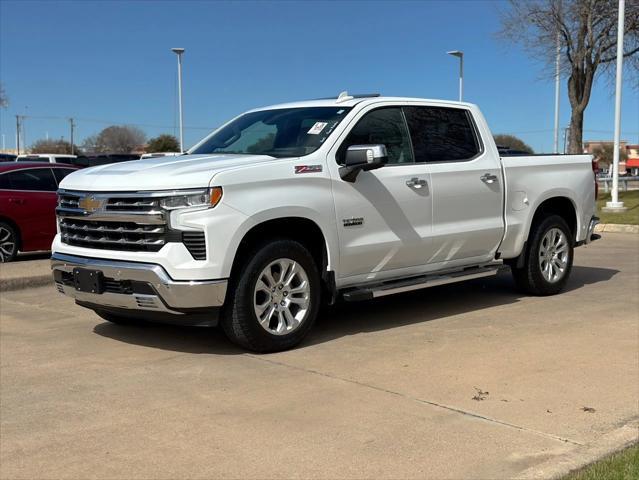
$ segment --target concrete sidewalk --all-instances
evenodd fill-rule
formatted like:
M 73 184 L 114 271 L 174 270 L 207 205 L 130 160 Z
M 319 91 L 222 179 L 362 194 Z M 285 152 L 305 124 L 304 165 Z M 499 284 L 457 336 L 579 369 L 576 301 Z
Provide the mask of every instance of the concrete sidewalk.
M 0 263 L 0 292 L 15 290 L 26 288 L 44 286 L 52 283 L 52 278 L 48 253 L 38 253 L 34 254 L 21 254 L 16 261 L 8 263 Z
M 52 286 L 4 293 L 0 304 L 0 477 L 16 479 L 49 478 L 81 479 L 270 478 L 548 478 L 558 476 L 638 439 L 639 361 L 639 235 L 612 234 L 577 250 L 574 271 L 565 293 L 551 297 L 526 297 L 515 292 L 508 274 L 345 306 L 323 312 L 308 340 L 295 350 L 269 355 L 251 355 L 230 345 L 219 331 L 161 326 L 129 327 L 110 324 L 56 292 Z

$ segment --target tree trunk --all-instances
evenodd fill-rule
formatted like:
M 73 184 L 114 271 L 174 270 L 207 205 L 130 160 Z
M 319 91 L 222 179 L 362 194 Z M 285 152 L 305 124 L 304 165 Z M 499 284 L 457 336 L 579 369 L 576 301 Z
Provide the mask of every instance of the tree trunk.
M 583 128 L 584 110 L 578 107 L 573 107 L 572 110 L 571 117 L 568 140 L 568 153 L 575 154 L 583 153 L 583 147 L 582 143 L 583 135 Z

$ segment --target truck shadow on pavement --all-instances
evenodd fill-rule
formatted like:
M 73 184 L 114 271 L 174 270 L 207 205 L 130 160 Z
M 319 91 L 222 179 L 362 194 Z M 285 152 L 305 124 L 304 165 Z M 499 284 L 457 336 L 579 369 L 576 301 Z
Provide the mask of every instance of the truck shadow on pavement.
M 379 331 L 413 324 L 445 319 L 452 316 L 515 303 L 527 296 L 516 291 L 509 272 L 503 272 L 495 277 L 451 284 L 357 303 L 343 303 L 322 310 L 314 328 L 297 349 L 308 347 L 355 334 Z M 246 352 L 231 344 L 219 328 L 182 327 L 156 324 L 147 324 L 140 326 L 123 326 L 105 322 L 94 326 L 94 332 L 101 336 L 127 343 L 176 352 L 227 355 L 241 354 Z M 614 269 L 578 266 L 574 266 L 570 280 L 563 294 L 593 284 L 609 280 L 620 271 Z

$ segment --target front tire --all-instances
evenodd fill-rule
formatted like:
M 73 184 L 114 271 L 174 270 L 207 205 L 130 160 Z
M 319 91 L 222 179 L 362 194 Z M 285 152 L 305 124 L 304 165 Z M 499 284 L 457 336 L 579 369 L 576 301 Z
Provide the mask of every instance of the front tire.
M 247 349 L 262 353 L 286 350 L 298 344 L 307 334 L 315 322 L 320 304 L 321 289 L 319 272 L 311 253 L 301 244 L 293 240 L 282 239 L 271 241 L 254 250 L 243 264 L 231 286 L 222 314 L 221 325 L 228 338 L 233 342 Z
M 0 263 L 6 263 L 14 260 L 18 251 L 18 236 L 16 230 L 10 225 L 4 222 L 0 222 Z
M 573 243 L 571 231 L 564 219 L 557 215 L 551 215 L 533 225 L 525 255 L 524 267 L 520 268 L 512 267 L 513 277 L 518 288 L 525 293 L 541 296 L 553 295 L 562 291 L 569 277 L 572 268 L 573 258 Z

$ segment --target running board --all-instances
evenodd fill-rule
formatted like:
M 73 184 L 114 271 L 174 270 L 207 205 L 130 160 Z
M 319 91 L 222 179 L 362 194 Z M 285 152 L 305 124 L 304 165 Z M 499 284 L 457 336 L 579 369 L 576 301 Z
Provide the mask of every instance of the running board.
M 385 282 L 355 289 L 344 292 L 342 297 L 346 301 L 355 301 L 368 300 L 380 297 L 457 282 L 496 275 L 503 266 L 501 263 L 478 267 L 474 267 L 452 272 L 426 275 L 399 280 Z

